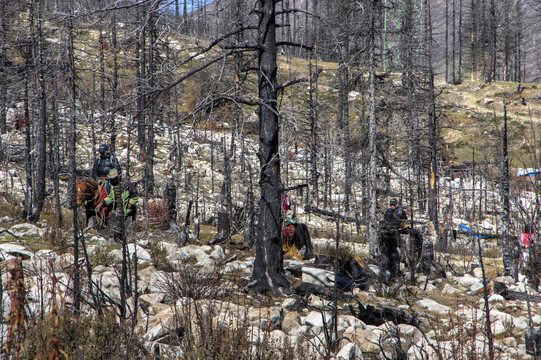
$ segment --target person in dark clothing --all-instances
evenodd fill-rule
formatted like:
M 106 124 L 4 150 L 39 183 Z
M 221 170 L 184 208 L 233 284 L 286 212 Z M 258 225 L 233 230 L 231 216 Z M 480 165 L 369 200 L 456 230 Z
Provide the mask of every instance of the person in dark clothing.
M 118 171 L 118 175 L 121 176 L 121 168 L 118 159 L 110 153 L 109 146 L 106 144 L 101 144 L 98 150 L 100 156 L 95 160 L 92 171 L 92 175 L 93 179 L 97 181 L 101 178 L 107 178 L 110 170 L 114 168 Z
M 407 216 L 404 210 L 398 206 L 398 202 L 396 198 L 392 198 L 389 203 L 390 207 L 386 211 L 384 215 L 383 226 L 391 230 L 401 230 L 403 223 L 407 220 Z

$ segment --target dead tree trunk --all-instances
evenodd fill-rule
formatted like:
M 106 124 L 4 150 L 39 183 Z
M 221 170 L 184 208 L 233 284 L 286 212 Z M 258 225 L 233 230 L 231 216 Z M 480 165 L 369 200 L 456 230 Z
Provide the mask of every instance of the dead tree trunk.
M 259 50 L 258 54 L 259 58 L 259 96 L 261 104 L 258 109 L 258 113 L 260 121 L 259 132 L 259 148 L 258 155 L 260 162 L 260 189 L 261 197 L 260 202 L 259 229 L 256 241 L 256 257 L 254 263 L 253 272 L 249 288 L 257 292 L 280 292 L 291 289 L 291 285 L 285 276 L 283 268 L 283 258 L 281 232 L 281 213 L 280 198 L 282 190 L 280 175 L 278 110 L 277 101 L 277 65 L 276 58 L 277 54 L 275 12 L 275 0 L 258 0 L 259 18 L 258 32 Z

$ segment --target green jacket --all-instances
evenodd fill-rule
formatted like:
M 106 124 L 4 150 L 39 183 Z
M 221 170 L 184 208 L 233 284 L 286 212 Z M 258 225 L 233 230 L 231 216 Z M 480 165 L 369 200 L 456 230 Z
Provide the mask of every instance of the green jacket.
M 127 216 L 135 206 L 139 199 L 137 190 L 133 184 L 129 180 L 124 180 L 121 186 L 121 197 L 123 204 L 123 211 L 125 216 Z M 115 207 L 115 193 L 114 186 L 107 182 L 105 185 L 106 196 L 103 201 L 105 205 L 111 209 Z M 127 207 L 131 203 L 131 209 Z

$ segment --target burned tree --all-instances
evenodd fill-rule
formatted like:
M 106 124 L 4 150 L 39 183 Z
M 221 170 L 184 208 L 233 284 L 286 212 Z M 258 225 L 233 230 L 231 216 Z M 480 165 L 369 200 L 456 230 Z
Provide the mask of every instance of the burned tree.
M 277 93 L 277 54 L 275 12 L 275 0 L 258 0 L 259 13 L 258 36 L 258 60 L 259 68 L 258 79 L 260 104 L 258 109 L 259 121 L 259 148 L 258 155 L 260 162 L 260 208 L 258 236 L 256 240 L 256 256 L 253 269 L 252 280 L 249 286 L 253 291 L 262 292 L 268 291 L 272 292 L 284 289 L 290 289 L 291 285 L 284 275 L 281 230 L 281 220 L 280 197 L 281 193 L 280 166 L 278 135 L 279 131 L 278 120 Z

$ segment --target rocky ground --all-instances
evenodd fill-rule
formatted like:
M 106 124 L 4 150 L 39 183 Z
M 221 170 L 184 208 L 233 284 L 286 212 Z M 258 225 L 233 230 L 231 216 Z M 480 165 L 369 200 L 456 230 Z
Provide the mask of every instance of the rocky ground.
M 128 245 L 130 255 L 137 253 L 139 272 L 138 284 L 140 309 L 137 313 L 136 332 L 151 350 L 159 342 L 162 355 L 182 357 L 183 348 L 167 341 L 180 325 L 178 318 L 190 313 L 190 307 L 204 309 L 213 315 L 214 326 L 242 327 L 253 344 L 262 341 L 282 349 L 285 343 L 304 347 L 313 358 L 322 358 L 329 345 L 324 333 L 331 328 L 333 283 L 333 272 L 317 266 L 311 261 L 298 260 L 286 255 L 285 267 L 291 281 L 299 290 L 302 282 L 324 286 L 319 293 L 301 292 L 282 298 L 261 297 L 246 291 L 244 285 L 251 275 L 253 259 L 233 244 L 214 245 L 196 244 L 181 246 L 167 240 L 165 234 L 151 234 Z M 340 291 L 336 329 L 339 342 L 333 353 L 336 359 L 351 359 L 354 352 L 358 358 L 394 358 L 400 349 L 411 359 L 443 358 L 464 359 L 475 353 L 480 358 L 487 356 L 486 314 L 484 308 L 482 270 L 476 266 L 470 273 L 447 272 L 446 278 L 418 275 L 413 285 L 404 278 L 388 283 L 373 283 L 368 290 Z M 43 305 L 48 312 L 54 304 L 70 304 L 72 253 L 47 249 L 33 250 L 31 244 L 47 235 L 47 227 L 21 223 L 2 230 L 0 252 L 2 259 L 2 285 L 10 284 L 10 270 L 19 257 L 23 259 L 29 314 L 39 314 Z M 499 359 L 525 359 L 534 357 L 526 354 L 525 332 L 529 327 L 541 325 L 541 296 L 527 287 L 524 281 L 515 282 L 512 278 L 498 276 L 498 268 L 488 262 L 485 269 L 488 285 L 488 297 L 495 353 Z M 100 253 L 104 256 L 103 264 L 93 265 L 92 278 L 111 299 L 120 300 L 118 272 L 122 257 L 118 244 L 104 236 L 88 234 L 86 243 L 90 260 L 97 260 Z M 365 306 L 371 305 L 378 309 L 394 309 L 408 318 L 415 314 L 416 321 L 409 324 L 385 321 L 378 325 L 368 324 L 354 316 L 359 303 Z M 504 283 L 509 290 L 529 294 L 532 300 L 507 300 L 501 295 L 492 292 L 495 283 Z M 161 248 L 165 260 L 176 269 L 158 270 L 163 267 L 153 263 L 152 248 Z M 316 254 L 334 243 L 332 239 L 315 238 Z M 3 314 L 10 314 L 11 301 L 8 290 L 2 301 Z M 449 255 L 448 260 L 458 268 L 461 260 Z M 53 273 L 55 280 L 55 300 L 51 292 Z M 218 283 L 207 282 L 218 275 L 223 279 Z M 354 253 L 364 253 L 363 245 L 358 245 Z M 175 293 L 173 283 L 182 287 Z
M 202 222 L 215 215 L 219 205 L 219 189 L 224 176 L 219 170 L 222 155 L 213 145 L 228 135 L 223 131 L 196 131 L 187 127 L 180 135 L 181 145 L 171 140 L 174 136 L 166 129 L 158 136 L 155 169 L 158 194 L 171 178 L 178 185 L 177 198 L 178 220 L 166 228 L 154 227 L 145 212 L 141 211 L 128 236 L 130 258 L 136 253 L 138 268 L 138 305 L 135 330 L 149 352 L 159 347 L 162 358 L 182 358 L 184 350 L 180 334 L 191 323 L 195 329 L 200 325 L 192 315 L 200 310 L 208 315 L 212 329 L 235 329 L 242 334 L 248 346 L 266 345 L 268 349 L 291 349 L 292 358 L 379 359 L 461 359 L 488 358 L 490 342 L 497 359 L 534 359 L 526 350 L 525 334 L 529 328 L 541 326 L 541 295 L 529 287 L 521 273 L 517 280 L 502 276 L 500 244 L 497 239 L 482 239 L 480 245 L 484 253 L 485 286 L 475 237 L 460 233 L 447 253 L 436 253 L 436 260 L 445 270 L 447 276 L 418 274 L 411 280 L 409 269 L 402 264 L 404 276 L 389 282 L 374 277 L 366 289 L 334 292 L 334 271 L 313 260 L 301 260 L 286 254 L 284 267 L 296 292 L 280 299 L 251 293 L 245 289 L 251 275 L 255 251 L 244 247 L 243 238 L 237 234 L 225 243 L 208 245 L 216 230 L 213 226 L 202 226 L 199 238 L 183 243 L 178 237 L 190 199 L 196 201 Z M 12 158 L 0 171 L 0 208 L 4 216 L 0 220 L 0 251 L 3 291 L 1 308 L 3 312 L 2 335 L 9 331 L 6 320 L 13 307 L 9 285 L 19 258 L 24 268 L 24 287 L 27 292 L 28 314 L 33 316 L 56 306 L 67 306 L 73 302 L 69 290 L 73 284 L 72 229 L 54 227 L 50 207 L 37 224 L 28 224 L 19 218 L 23 196 L 24 168 L 12 151 Z M 87 257 L 81 252 L 82 266 L 90 262 L 92 279 L 112 302 L 120 301 L 119 269 L 122 258 L 121 246 L 114 241 L 108 232 L 91 228 L 83 230 Z M 292 195 L 297 218 L 308 225 L 317 255 L 334 254 L 336 226 L 330 219 L 303 212 L 306 193 Z M 356 256 L 366 259 L 368 252 L 362 229 L 358 234 L 355 225 L 345 223 L 340 229 L 340 253 L 343 259 Z M 254 183 L 255 175 L 242 172 L 242 163 L 238 160 L 233 170 L 234 195 L 236 203 L 242 203 L 249 177 Z M 488 216 L 475 223 L 468 223 L 456 214 L 451 221 L 456 230 L 462 224 L 478 231 L 493 232 L 498 230 L 498 219 Z M 78 145 L 78 168 L 88 169 L 95 154 L 83 128 Z M 290 185 L 305 175 L 302 155 L 286 161 Z M 137 146 L 132 146 L 129 151 L 132 181 L 141 180 L 144 169 Z M 3 136 L 3 144 L 19 150 L 24 142 L 22 134 L 14 131 Z M 474 184 L 463 179 L 442 178 L 442 184 L 458 191 Z M 256 165 L 256 143 L 246 137 L 242 146 L 248 150 L 246 161 Z M 118 137 L 118 154 L 123 164 L 127 163 L 128 152 L 126 135 Z M 415 218 L 426 240 L 434 241 L 434 234 L 428 230 L 426 218 L 421 214 Z M 486 329 L 485 288 L 490 310 L 491 340 Z M 387 318 L 361 319 L 361 308 L 375 315 L 387 312 Z M 90 311 L 91 302 L 87 282 L 85 290 L 86 298 L 85 311 Z M 182 149 L 182 167 L 178 167 L 178 148 Z M 379 273 L 378 264 L 371 264 L 371 271 Z M 242 147 L 238 145 L 236 157 L 240 160 Z M 209 164 L 212 158 L 217 162 L 213 170 Z M 127 303 L 133 308 L 134 300 L 132 296 Z M 443 207 L 449 199 L 442 199 Z M 338 173 L 336 183 L 342 180 Z

